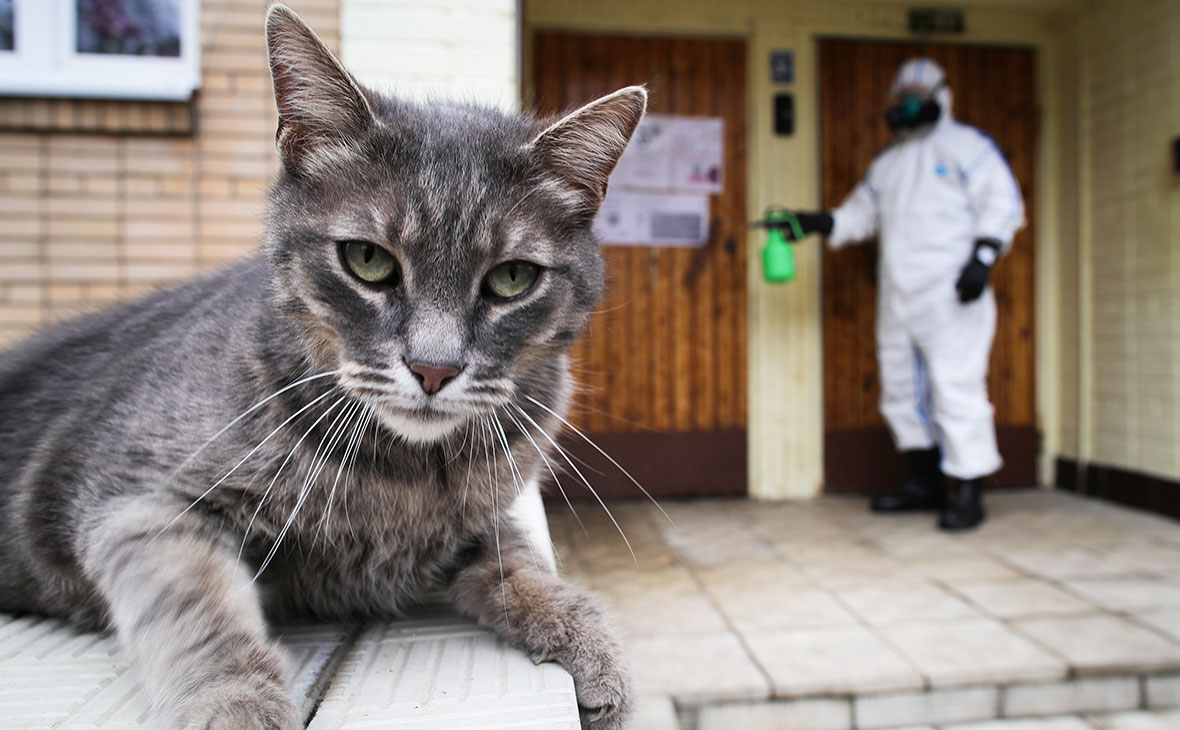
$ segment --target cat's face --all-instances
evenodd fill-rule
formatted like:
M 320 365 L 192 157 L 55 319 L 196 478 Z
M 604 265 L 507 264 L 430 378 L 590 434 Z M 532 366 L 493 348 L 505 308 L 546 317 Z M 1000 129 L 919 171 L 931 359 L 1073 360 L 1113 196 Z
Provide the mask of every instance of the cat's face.
M 326 370 L 339 370 L 338 383 L 370 405 L 388 428 L 412 441 L 427 442 L 444 437 L 475 416 L 493 411 L 528 389 L 530 379 L 551 374 L 567 348 L 581 332 L 603 289 L 602 261 L 590 227 L 611 171 L 642 114 L 646 96 L 641 89 L 623 90 L 579 110 L 550 126 L 471 107 L 411 105 L 384 98 L 357 86 L 310 30 L 288 14 L 270 22 L 268 34 L 280 121 L 278 141 L 285 168 L 273 190 L 268 237 L 276 300 L 301 330 L 313 361 Z

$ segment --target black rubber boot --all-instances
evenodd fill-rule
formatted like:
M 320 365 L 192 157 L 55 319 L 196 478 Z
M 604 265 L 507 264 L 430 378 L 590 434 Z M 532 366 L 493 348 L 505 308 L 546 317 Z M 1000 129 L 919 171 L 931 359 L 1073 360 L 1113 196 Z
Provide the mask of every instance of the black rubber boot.
M 977 527 L 983 522 L 986 516 L 982 503 L 982 495 L 983 479 L 960 480 L 954 497 L 940 514 L 939 527 L 944 530 L 951 531 L 965 530 Z
M 875 496 L 871 501 L 871 511 L 879 512 L 939 511 L 945 506 L 945 486 L 940 467 L 940 453 L 938 447 L 908 452 L 909 474 L 899 493 Z

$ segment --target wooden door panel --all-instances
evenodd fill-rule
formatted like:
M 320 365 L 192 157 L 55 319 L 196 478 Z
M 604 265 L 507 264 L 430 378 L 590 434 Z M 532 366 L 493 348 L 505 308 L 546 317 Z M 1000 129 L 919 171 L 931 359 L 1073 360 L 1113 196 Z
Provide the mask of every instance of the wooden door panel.
M 607 291 L 585 337 L 573 348 L 574 368 L 582 387 L 573 410 L 574 422 L 605 446 L 652 491 L 662 495 L 745 493 L 746 359 L 745 231 L 746 49 L 743 41 L 701 38 L 613 36 L 539 30 L 534 41 L 534 77 L 538 112 L 554 115 L 627 85 L 644 83 L 649 91 L 649 113 L 723 117 L 725 124 L 724 190 L 710 199 L 711 237 L 705 249 L 603 246 L 608 272 Z M 594 483 L 600 492 L 633 497 L 638 491 L 576 437 L 566 445 L 606 474 Z
M 999 485 L 1027 485 L 1036 483 L 1037 432 L 1035 395 L 1034 256 L 1037 107 L 1034 51 L 1022 48 L 824 39 L 820 46 L 822 161 L 822 204 L 828 208 L 837 206 L 863 176 L 871 161 L 892 137 L 883 118 L 884 99 L 899 64 L 920 54 L 936 59 L 946 69 L 956 117 L 989 133 L 1003 152 L 1022 188 L 1028 224 L 1015 238 L 1012 251 L 997 266 L 992 276 L 999 312 L 988 382 L 1005 468 L 991 481 Z M 879 385 L 875 351 L 876 249 L 873 243 L 835 251 L 825 250 L 823 262 L 825 481 L 827 491 L 882 491 L 897 487 L 904 473 L 904 461 L 895 454 L 884 422 L 878 411 Z

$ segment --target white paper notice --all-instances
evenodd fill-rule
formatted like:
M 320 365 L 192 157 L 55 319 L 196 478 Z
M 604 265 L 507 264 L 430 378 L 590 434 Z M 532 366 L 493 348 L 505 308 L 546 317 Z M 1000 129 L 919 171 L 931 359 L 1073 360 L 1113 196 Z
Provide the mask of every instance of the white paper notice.
M 671 156 L 671 187 L 675 189 L 708 191 L 714 193 L 721 193 L 723 184 L 723 120 L 719 118 L 694 118 L 681 117 L 673 119 L 669 129 Z
M 651 193 L 639 191 L 610 189 L 594 224 L 594 230 L 603 244 L 620 245 L 676 246 L 702 246 L 708 241 L 709 223 L 709 199 L 707 193 Z
M 663 190 L 671 186 L 671 152 L 669 147 L 670 137 L 665 121 L 668 117 L 658 117 L 649 114 L 641 122 L 611 175 L 610 182 L 612 186 L 632 187 Z
M 692 117 L 650 114 L 643 119 L 620 160 L 610 180 L 612 186 L 657 190 L 699 190 L 714 193 L 721 192 L 723 183 L 724 131 L 722 118 Z

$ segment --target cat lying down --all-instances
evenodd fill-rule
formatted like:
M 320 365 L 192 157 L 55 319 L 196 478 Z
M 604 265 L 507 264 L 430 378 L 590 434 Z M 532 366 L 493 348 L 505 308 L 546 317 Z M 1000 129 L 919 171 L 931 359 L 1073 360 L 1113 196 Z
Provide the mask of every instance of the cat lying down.
M 625 88 L 549 123 L 466 106 L 409 104 L 362 88 L 298 16 L 279 4 L 268 13 L 266 32 L 279 121 L 276 140 L 283 167 L 270 194 L 266 242 L 259 255 L 211 275 L 52 329 L 0 356 L 0 610 L 41 612 L 118 634 L 166 728 L 291 730 L 303 725 L 284 690 L 284 657 L 267 635 L 267 620 L 310 616 L 330 621 L 392 615 L 442 586 L 456 605 L 538 661 L 557 661 L 573 675 L 584 728 L 623 728 L 631 707 L 629 674 L 618 642 L 595 599 L 566 583 L 532 553 L 526 536 L 507 514 L 521 488 L 549 468 L 572 388 L 566 358 L 603 291 L 603 263 L 590 228 L 611 172 L 644 112 L 645 90 Z

